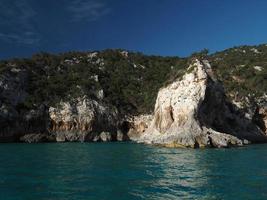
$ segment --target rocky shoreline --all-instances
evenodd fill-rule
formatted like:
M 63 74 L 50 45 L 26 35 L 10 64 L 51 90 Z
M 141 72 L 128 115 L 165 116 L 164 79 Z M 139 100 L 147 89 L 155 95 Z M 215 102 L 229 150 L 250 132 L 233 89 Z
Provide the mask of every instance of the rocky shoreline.
M 257 108 L 255 113 L 251 114 L 241 112 L 239 108 L 227 99 L 221 82 L 217 80 L 208 61 L 206 60 L 195 60 L 188 68 L 183 76 L 164 87 L 159 90 L 153 115 L 145 113 L 137 116 L 129 115 L 121 115 L 116 107 L 104 101 L 102 96 L 97 100 L 84 96 L 76 98 L 72 98 L 68 101 L 61 101 L 55 106 L 51 106 L 44 104 L 38 106 L 34 109 L 19 112 L 17 108 L 20 102 L 25 101 L 26 94 L 25 89 L 27 86 L 27 74 L 22 70 L 11 72 L 1 78 L 0 83 L 0 95 L 2 100 L 0 102 L 0 142 L 24 142 L 28 143 L 45 142 L 91 142 L 134 141 L 139 143 L 143 143 L 171 147 L 189 147 L 193 148 L 208 147 L 225 147 L 240 146 L 251 143 L 262 143 L 267 142 L 267 111 L 266 107 Z

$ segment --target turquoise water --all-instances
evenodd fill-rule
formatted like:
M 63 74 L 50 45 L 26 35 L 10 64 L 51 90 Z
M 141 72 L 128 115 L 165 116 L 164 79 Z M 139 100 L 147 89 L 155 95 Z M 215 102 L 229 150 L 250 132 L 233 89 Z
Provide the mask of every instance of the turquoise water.
M 206 149 L 202 150 L 184 149 L 172 149 L 155 147 L 138 144 L 126 143 L 93 144 L 89 143 L 66 143 L 62 144 L 0 144 L 0 200 L 7 200 L 92 200 L 97 199 L 101 200 L 138 199 L 217 199 L 267 199 L 267 145 L 258 145 L 229 149 Z

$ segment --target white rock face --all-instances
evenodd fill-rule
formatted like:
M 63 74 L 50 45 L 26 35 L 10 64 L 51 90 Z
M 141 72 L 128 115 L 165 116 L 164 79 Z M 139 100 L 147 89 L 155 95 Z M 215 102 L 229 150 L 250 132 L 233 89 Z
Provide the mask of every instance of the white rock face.
M 262 71 L 263 68 L 260 66 L 254 66 L 254 69 L 258 71 Z
M 97 57 L 98 53 L 99 52 L 93 52 L 91 53 L 90 53 L 86 56 L 91 59 L 92 59 L 96 57 Z
M 104 93 L 103 89 L 101 89 L 97 91 L 96 94 L 97 98 L 101 100 L 104 98 Z
M 83 141 L 87 140 L 91 140 L 94 138 L 85 138 L 93 132 L 110 131 L 114 131 L 115 132 L 117 124 L 117 110 L 113 110 L 110 108 L 100 104 L 96 101 L 85 98 L 79 98 L 73 102 L 61 102 L 57 108 L 51 107 L 49 109 L 49 116 L 51 120 L 51 131 L 56 133 L 57 141 L 75 141 L 79 140 Z M 91 135 L 88 136 L 91 137 Z
M 264 127 L 266 135 L 267 135 L 267 107 L 263 107 L 265 108 L 261 108 L 259 111 L 259 115 L 260 114 L 262 119 L 262 123 Z
M 231 127 L 227 124 L 224 129 L 220 127 L 226 123 L 224 120 L 235 118 L 236 123 L 246 123 L 229 111 L 225 104 L 223 90 L 218 83 L 213 81 L 214 77 L 209 63 L 206 61 L 201 62 L 196 59 L 196 62 L 188 68 L 188 71 L 193 71 L 184 75 L 181 81 L 176 81 L 159 91 L 155 106 L 154 115 L 153 119 L 150 125 L 143 135 L 137 141 L 152 144 L 157 144 L 176 147 L 180 146 L 191 147 L 213 146 L 214 147 L 225 147 L 233 145 L 243 145 L 243 139 L 249 139 L 254 140 L 252 136 L 263 137 L 261 130 L 255 130 L 239 135 L 241 131 L 234 131 L 234 133 L 230 133 Z M 231 134 L 225 134 L 227 133 L 217 130 L 224 130 Z M 248 123 L 241 125 L 246 128 Z M 221 115 L 223 117 L 217 117 Z
M 121 55 L 127 58 L 128 58 L 128 56 L 129 52 L 125 51 L 121 51 L 121 53 L 120 51 Z
M 126 120 L 127 121 L 131 124 L 130 128 L 127 134 L 130 139 L 134 141 L 138 140 L 138 139 L 145 131 L 150 125 L 151 122 L 153 118 L 153 116 L 149 114 L 146 114 L 142 115 L 134 116 Z
M 259 50 L 255 48 L 253 48 L 250 50 L 256 54 L 260 54 L 262 52 L 259 52 Z
M 254 120 L 258 125 L 265 133 L 267 136 L 267 105 L 260 107 L 256 110 L 256 115 L 254 115 Z

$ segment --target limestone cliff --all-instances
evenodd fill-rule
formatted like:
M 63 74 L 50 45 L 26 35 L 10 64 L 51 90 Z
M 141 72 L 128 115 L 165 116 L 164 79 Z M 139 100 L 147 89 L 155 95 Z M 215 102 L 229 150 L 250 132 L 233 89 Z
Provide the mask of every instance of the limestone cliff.
M 147 129 L 150 125 L 151 122 L 153 118 L 154 117 L 150 114 L 144 114 L 146 115 L 141 115 L 130 117 L 130 118 L 126 120 L 124 120 L 128 122 L 128 134 L 127 132 L 128 137 L 132 140 L 138 140 L 138 138 L 142 136 L 142 135 Z
M 56 135 L 56 141 L 101 141 L 102 139 L 101 135 L 98 133 L 107 132 L 111 133 L 108 140 L 117 140 L 117 129 L 119 121 L 118 117 L 118 113 L 116 108 L 108 106 L 99 102 L 84 97 L 73 100 L 70 102 L 61 102 L 56 108 L 52 107 L 49 108 L 49 115 L 51 124 L 50 127 L 50 132 Z
M 252 116 L 254 117 L 253 120 L 265 133 L 267 136 L 267 105 L 259 107 L 256 110 L 255 114 Z
M 0 119 L 0 142 L 56 142 L 75 141 L 90 141 L 97 142 L 106 141 L 127 140 L 128 138 L 125 130 L 121 130 L 121 123 L 118 112 L 116 107 L 103 102 L 101 98 L 97 99 L 97 100 L 84 96 L 76 98 L 71 97 L 68 101 L 62 101 L 56 104 L 56 106 L 52 106 L 44 102 L 38 105 L 32 105 L 32 108 L 26 108 L 24 102 L 28 95 L 26 91 L 29 86 L 29 77 L 27 71 L 17 68 L 12 68 L 11 70 L 1 74 L 0 77 Z
M 260 50 L 261 58 L 257 55 L 235 54 L 236 51 L 223 52 L 206 57 L 212 64 L 215 70 L 213 72 L 208 61 L 197 61 L 186 70 L 186 65 L 192 58 L 149 56 L 138 53 L 116 50 L 110 50 L 95 52 L 72 52 L 56 55 L 41 53 L 27 59 L 12 59 L 0 62 L 0 142 L 73 142 L 77 141 L 88 142 L 121 141 L 130 139 L 135 141 L 173 146 L 214 146 L 223 147 L 231 145 L 239 145 L 250 142 L 266 142 L 267 126 L 267 119 L 266 69 L 267 46 Z M 166 81 L 171 84 L 159 90 Z M 148 114 L 152 112 L 156 101 L 154 115 Z M 224 83 L 225 93 L 222 85 L 216 78 Z
M 234 145 L 241 145 L 250 142 L 266 142 L 267 138 L 263 132 L 248 119 L 241 117 L 235 109 L 233 104 L 226 101 L 224 91 L 221 83 L 216 80 L 208 61 L 196 61 L 187 69 L 187 73 L 183 76 L 181 80 L 177 80 L 159 91 L 155 106 L 153 119 L 149 127 L 141 137 L 136 141 L 152 144 L 157 144 L 166 146 L 203 147 L 226 147 Z

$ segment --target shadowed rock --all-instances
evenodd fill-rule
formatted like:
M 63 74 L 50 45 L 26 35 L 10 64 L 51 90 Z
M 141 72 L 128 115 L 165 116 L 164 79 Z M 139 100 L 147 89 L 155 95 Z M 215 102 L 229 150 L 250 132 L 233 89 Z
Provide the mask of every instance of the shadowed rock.
M 36 134 L 27 134 L 21 137 L 20 140 L 21 142 L 32 143 L 50 142 L 56 142 L 56 140 L 54 136 L 40 133 Z

